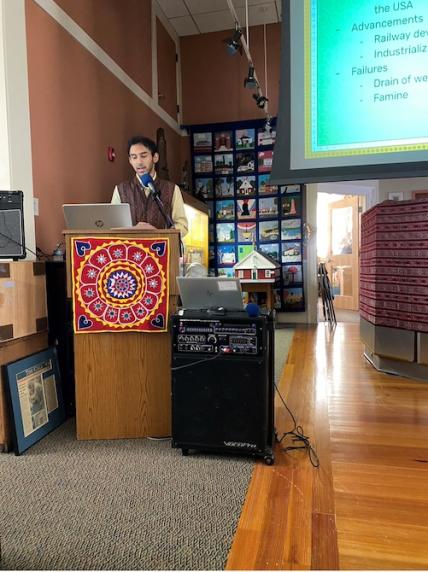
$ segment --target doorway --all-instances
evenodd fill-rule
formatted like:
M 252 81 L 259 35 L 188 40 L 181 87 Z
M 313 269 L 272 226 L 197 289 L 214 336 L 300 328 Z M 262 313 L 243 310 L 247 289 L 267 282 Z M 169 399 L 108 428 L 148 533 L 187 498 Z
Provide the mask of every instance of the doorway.
M 359 322 L 359 279 L 360 227 L 361 214 L 365 207 L 365 197 L 361 195 L 348 195 L 319 192 L 317 198 L 317 263 L 324 263 L 330 282 L 337 322 Z M 318 321 L 324 321 L 324 314 L 321 300 L 318 300 Z

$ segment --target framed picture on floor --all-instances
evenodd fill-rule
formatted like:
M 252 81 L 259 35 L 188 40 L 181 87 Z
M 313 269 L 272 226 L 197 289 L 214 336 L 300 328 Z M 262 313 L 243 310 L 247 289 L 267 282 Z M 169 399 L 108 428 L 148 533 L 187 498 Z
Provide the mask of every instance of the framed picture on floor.
M 13 418 L 14 440 L 15 452 L 18 456 L 65 421 L 65 412 L 56 351 L 53 347 L 4 366 L 5 367 L 7 386 Z

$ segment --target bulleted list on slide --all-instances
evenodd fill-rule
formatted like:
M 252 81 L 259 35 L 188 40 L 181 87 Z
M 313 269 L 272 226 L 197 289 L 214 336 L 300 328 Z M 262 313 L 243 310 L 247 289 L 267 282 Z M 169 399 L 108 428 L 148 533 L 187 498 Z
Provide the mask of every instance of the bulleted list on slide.
M 428 99 L 428 0 L 407 0 L 382 2 L 370 0 L 317 0 L 317 17 L 312 22 L 312 41 L 316 36 L 316 70 L 311 71 L 311 85 L 317 89 L 317 111 L 319 131 L 319 143 L 323 145 L 334 145 L 338 143 L 337 129 L 331 126 L 331 122 L 344 117 L 354 117 L 346 122 L 340 140 L 351 143 L 383 140 L 387 144 L 392 140 L 409 144 L 428 137 L 428 115 L 425 110 Z M 402 125 L 397 135 L 397 120 Z

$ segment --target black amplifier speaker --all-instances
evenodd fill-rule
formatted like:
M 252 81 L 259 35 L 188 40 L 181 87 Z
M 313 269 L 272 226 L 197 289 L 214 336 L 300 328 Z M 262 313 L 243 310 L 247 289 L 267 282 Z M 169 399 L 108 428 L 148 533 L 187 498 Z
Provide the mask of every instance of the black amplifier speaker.
M 173 317 L 172 325 L 173 339 L 172 364 L 172 447 L 181 448 L 185 456 L 191 449 L 233 453 L 242 453 L 263 457 L 267 464 L 273 464 L 274 414 L 274 331 L 273 318 L 269 315 L 250 318 L 243 312 L 229 313 L 217 316 L 206 312 L 185 311 Z
M 24 226 L 23 211 L 23 191 L 0 191 L 0 258 L 11 258 L 16 259 L 26 257 Z

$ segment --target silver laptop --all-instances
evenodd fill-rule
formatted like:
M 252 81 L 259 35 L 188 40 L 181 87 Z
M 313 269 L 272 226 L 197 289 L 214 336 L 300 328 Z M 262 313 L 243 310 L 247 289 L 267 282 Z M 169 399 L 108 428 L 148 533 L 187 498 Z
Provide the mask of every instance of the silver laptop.
M 63 211 L 67 229 L 107 229 L 124 227 L 127 228 L 132 227 L 132 221 L 129 203 L 114 204 L 108 203 L 96 203 L 94 204 L 63 204 Z
M 239 279 L 219 277 L 194 278 L 190 277 L 177 277 L 177 282 L 183 308 L 191 310 L 221 310 L 240 311 L 244 310 L 241 287 Z

